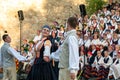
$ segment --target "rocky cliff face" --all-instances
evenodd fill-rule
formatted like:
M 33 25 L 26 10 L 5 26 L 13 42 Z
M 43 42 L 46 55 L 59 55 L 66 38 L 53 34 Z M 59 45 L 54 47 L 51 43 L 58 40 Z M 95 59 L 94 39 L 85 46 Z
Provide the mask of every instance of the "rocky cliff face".
M 36 34 L 36 30 L 41 28 L 42 25 L 47 24 L 52 25 L 53 23 L 53 21 L 58 21 L 58 23 L 63 24 L 65 23 L 65 19 L 67 19 L 69 17 L 75 15 L 73 14 L 78 14 L 80 13 L 79 9 L 79 5 L 85 3 L 85 0 L 13 0 L 0 0 L 0 37 L 4 34 L 4 30 L 7 30 L 10 35 L 12 39 L 12 43 L 11 44 L 15 47 L 21 45 L 19 44 L 20 40 L 20 29 L 18 15 L 17 11 L 19 10 L 23 10 L 24 14 L 24 19 L 22 23 L 21 34 L 22 35 L 21 39 L 23 39 L 27 38 L 28 40 L 32 40 L 33 38 Z M 0 44 L 2 44 L 2 40 L 0 38 Z

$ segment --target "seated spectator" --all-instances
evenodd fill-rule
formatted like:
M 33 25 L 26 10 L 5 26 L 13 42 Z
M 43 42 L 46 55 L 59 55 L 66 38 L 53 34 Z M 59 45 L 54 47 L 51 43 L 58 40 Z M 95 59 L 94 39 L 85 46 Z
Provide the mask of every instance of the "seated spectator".
M 33 40 L 35 44 L 40 40 L 41 40 L 42 36 L 41 35 L 41 30 L 37 30 L 37 34 L 34 38 Z
M 29 46 L 27 39 L 24 39 L 23 41 L 23 45 L 22 46 L 24 50 L 25 53 L 27 54 Z
M 112 18 L 111 22 L 111 26 L 112 26 L 111 28 L 114 32 L 118 27 L 118 26 L 114 18 L 113 20 Z
M 105 56 L 103 59 L 103 63 L 98 64 L 100 65 L 98 73 L 98 76 L 96 80 L 103 80 L 107 78 L 109 72 L 109 68 L 113 62 L 112 58 L 110 57 L 108 51 L 106 51 L 104 52 Z
M 88 49 L 91 43 L 91 41 L 88 37 L 88 34 L 85 34 L 84 37 L 84 44 L 85 48 L 87 48 Z
M 105 32 L 101 37 L 100 42 L 101 40 L 101 45 L 106 46 L 110 45 L 109 44 L 107 37 L 107 34 Z
M 109 10 L 107 10 L 107 7 L 104 7 L 103 12 L 105 15 L 106 16 L 111 14 Z
M 120 45 L 120 39 L 116 33 L 114 31 L 112 38 L 112 39 L 110 44 L 114 46 L 116 45 Z
M 98 46 L 100 47 L 99 48 L 102 56 L 104 57 L 104 53 L 106 49 L 106 46 L 103 46 L 102 44 Z M 99 51 L 99 50 L 98 49 L 98 51 Z
M 97 57 L 96 55 L 93 65 L 92 63 L 93 70 L 92 68 L 92 73 L 90 73 L 94 76 L 98 76 L 99 72 L 98 74 L 99 67 L 100 69 L 100 64 L 103 63 L 103 57 L 101 53 L 101 51 L 97 51 Z
M 117 57 L 117 54 L 120 49 L 120 46 L 119 45 L 115 45 L 115 47 L 113 46 L 114 47 L 113 54 L 113 59 Z
M 117 57 L 113 64 L 110 66 L 110 70 L 109 73 L 108 78 L 111 78 L 109 79 L 114 78 L 115 80 L 119 78 L 120 78 L 120 50 L 117 54 Z
M 113 59 L 113 47 L 110 45 L 109 44 L 108 49 L 109 54 Z
M 79 30 L 77 30 L 78 41 L 80 41 L 78 43 L 80 48 L 84 43 L 83 42 L 83 41 L 82 37 L 81 39 L 82 32 Z
M 79 49 L 79 55 L 80 53 L 79 62 L 79 70 L 77 76 L 81 75 L 81 72 L 85 69 L 82 69 L 86 66 L 84 65 L 87 64 L 87 58 L 85 54 L 85 47 L 83 46 L 82 45 Z
M 91 42 L 92 45 L 97 45 L 101 44 L 101 42 L 99 38 L 98 34 L 94 34 L 93 38 Z
M 118 24 L 119 22 L 120 24 L 120 14 L 119 10 L 116 10 L 115 16 L 114 18 Z
M 118 27 L 115 31 L 118 35 L 119 39 L 120 37 L 120 24 L 119 22 Z
M 92 53 L 92 57 L 93 55 L 94 59 L 97 54 L 97 50 L 96 45 L 91 45 L 89 49 Z
M 87 80 L 88 79 L 93 76 L 91 75 L 92 65 L 94 61 L 94 57 L 92 56 L 92 52 L 88 51 L 87 55 L 88 53 L 87 60 L 87 64 L 85 66 L 85 71 L 83 73 L 83 78 L 84 76 Z

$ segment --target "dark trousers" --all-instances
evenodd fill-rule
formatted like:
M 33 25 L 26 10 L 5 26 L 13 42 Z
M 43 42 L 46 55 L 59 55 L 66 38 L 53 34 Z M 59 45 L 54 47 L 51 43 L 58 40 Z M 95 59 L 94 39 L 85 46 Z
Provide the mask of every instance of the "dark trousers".
M 59 61 L 54 61 L 54 65 L 53 66 L 53 61 L 51 60 L 52 69 L 54 73 L 54 75 L 57 79 L 55 80 L 58 80 L 59 76 L 59 68 L 58 67 Z
M 58 67 L 59 61 L 54 61 L 55 65 L 53 66 L 52 67 L 56 77 L 57 77 L 57 80 L 58 80 L 59 74 L 59 68 Z

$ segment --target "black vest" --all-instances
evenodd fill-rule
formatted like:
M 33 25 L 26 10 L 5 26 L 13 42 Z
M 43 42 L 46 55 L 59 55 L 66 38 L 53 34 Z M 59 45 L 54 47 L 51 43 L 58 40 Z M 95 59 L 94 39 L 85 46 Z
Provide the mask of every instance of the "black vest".
M 104 63 L 108 63 L 109 59 L 110 58 L 104 58 Z
M 114 40 L 116 41 L 112 40 L 113 44 L 118 44 L 118 40 Z

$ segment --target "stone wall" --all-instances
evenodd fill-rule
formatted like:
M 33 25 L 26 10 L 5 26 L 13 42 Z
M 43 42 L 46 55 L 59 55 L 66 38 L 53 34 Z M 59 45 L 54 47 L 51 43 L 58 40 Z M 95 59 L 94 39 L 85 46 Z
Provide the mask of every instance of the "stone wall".
M 53 21 L 57 21 L 61 24 L 64 24 L 66 19 L 69 17 L 75 15 L 73 14 L 78 14 L 80 13 L 78 5 L 85 3 L 85 0 L 0 0 L 0 37 L 4 34 L 4 30 L 7 30 L 10 35 L 12 39 L 12 43 L 11 44 L 15 47 L 21 45 L 19 44 L 20 40 L 20 27 L 17 11 L 19 10 L 23 10 L 24 14 L 24 18 L 25 18 L 22 23 L 21 34 L 22 35 L 21 39 L 25 39 L 32 40 L 33 38 L 36 34 L 36 30 L 42 28 L 40 27 L 44 25 L 45 24 L 53 25 Z M 3 43 L 1 39 L 0 40 L 0 46 Z

